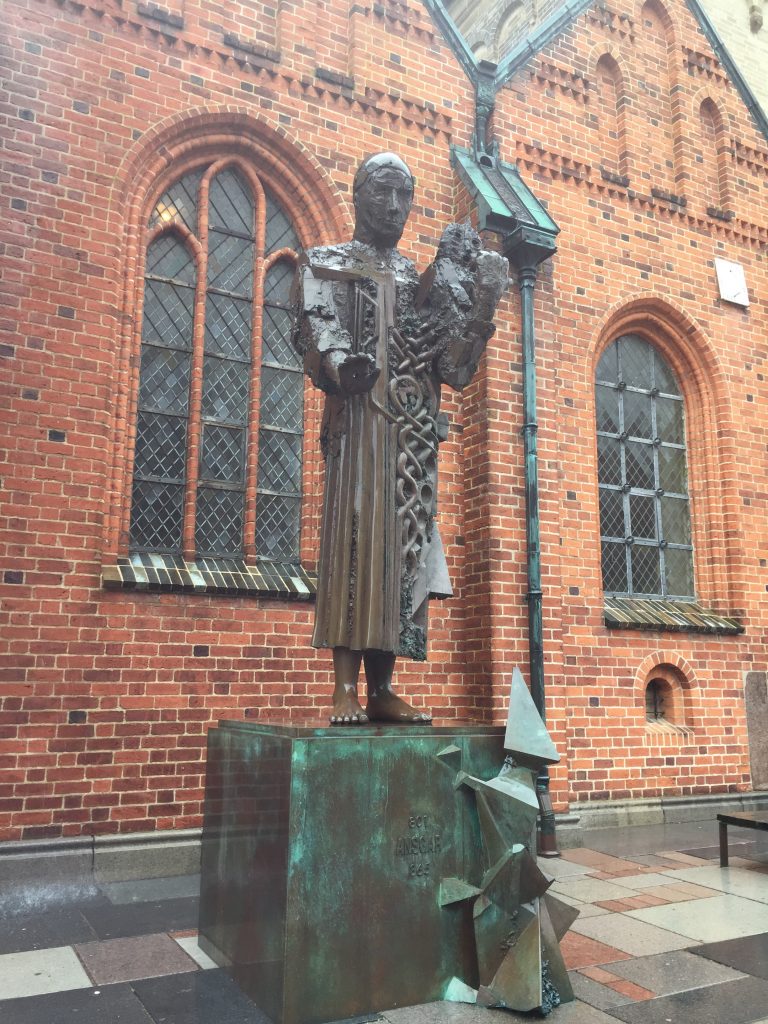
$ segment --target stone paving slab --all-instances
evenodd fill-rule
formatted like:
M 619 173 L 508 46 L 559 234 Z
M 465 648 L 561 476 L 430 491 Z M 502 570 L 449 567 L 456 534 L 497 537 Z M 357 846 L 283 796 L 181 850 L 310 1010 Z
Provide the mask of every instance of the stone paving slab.
M 99 939 L 117 938 L 194 928 L 198 926 L 198 900 L 194 898 L 178 898 L 152 902 L 132 903 L 127 905 L 107 906 L 85 909 L 83 913 Z
M 74 949 L 94 985 L 107 985 L 119 982 L 177 974 L 198 970 L 198 966 L 177 942 L 165 933 L 107 940 L 77 945 Z
M 757 1021 L 763 1016 L 768 1005 L 768 983 L 759 979 L 749 977 L 718 985 L 714 985 L 647 1001 L 612 1008 L 610 1012 L 616 1018 L 630 1024 L 724 1024 L 746 1024 Z
M 639 890 L 669 883 L 669 879 L 668 875 L 654 872 L 648 872 L 639 874 L 617 877 L 615 881 L 616 886 L 625 887 L 632 890 Z
M 697 957 L 705 958 L 720 963 L 768 981 L 768 932 L 755 935 L 697 946 L 694 951 Z
M 182 936 L 174 935 L 173 939 L 195 962 L 201 968 L 205 970 L 215 969 L 219 966 L 199 947 L 197 935 L 189 936 Z
M 72 945 L 77 942 L 87 942 L 96 938 L 96 933 L 77 908 L 53 908 L 41 913 L 3 917 L 0 929 L 0 954 L 20 952 Z
M 663 906 L 646 910 L 609 914 L 605 916 L 585 920 L 577 919 L 571 931 L 580 933 L 630 955 L 638 957 L 689 947 L 692 943 L 691 938 L 637 919 L 635 915 L 668 909 Z
M 576 998 L 581 1000 L 600 1010 L 605 1010 L 634 1001 L 630 996 L 589 978 L 577 971 L 571 971 L 569 976 Z
M 0 1018 L 4 1024 L 153 1024 L 128 984 L 120 984 L 97 989 L 91 988 L 60 992 L 52 994 L 7 1000 L 0 1003 Z
M 701 942 L 711 942 L 765 932 L 768 921 L 768 910 L 764 904 L 732 895 L 722 895 L 716 897 L 643 909 L 627 911 L 625 916 L 654 927 L 666 929 L 690 940 Z M 585 926 L 605 919 L 597 919 L 596 922 L 584 922 Z M 691 945 L 691 941 L 684 941 L 683 945 Z M 579 926 L 578 920 L 573 927 Z
M 446 1002 L 434 1003 L 382 1012 L 379 1019 L 389 1024 L 534 1024 L 542 1019 L 530 1014 L 520 1014 L 506 1010 L 491 1010 L 476 1006 Z M 547 1020 L 552 1024 L 616 1024 L 615 1019 L 585 1003 L 575 1001 L 559 1006 Z M 336 1024 L 351 1024 L 351 1022 L 336 1022 Z
M 590 903 L 607 900 L 621 899 L 632 895 L 632 891 L 614 882 L 587 877 L 581 877 L 573 879 L 566 878 L 554 883 L 550 890 L 556 895 L 564 895 L 584 903 Z
M 629 958 L 629 954 L 599 941 L 571 930 L 561 940 L 560 947 L 566 967 L 570 969 L 605 964 Z
M 4 1000 L 20 997 L 91 987 L 91 982 L 74 952 L 69 946 L 0 955 L 0 992 Z
M 768 874 L 758 871 L 752 871 L 739 866 L 730 866 L 724 869 L 718 865 L 685 869 L 669 874 L 667 880 L 676 882 L 680 880 L 763 903 L 768 903 Z
M 132 982 L 132 988 L 152 1019 L 163 1024 L 272 1024 L 269 1020 L 244 994 L 221 968 L 175 976 L 157 978 Z
M 603 969 L 613 975 L 626 979 L 652 991 L 658 996 L 667 995 L 713 984 L 718 984 L 743 978 L 745 974 L 686 951 L 681 950 L 613 963 Z M 706 947 L 695 947 L 695 954 Z

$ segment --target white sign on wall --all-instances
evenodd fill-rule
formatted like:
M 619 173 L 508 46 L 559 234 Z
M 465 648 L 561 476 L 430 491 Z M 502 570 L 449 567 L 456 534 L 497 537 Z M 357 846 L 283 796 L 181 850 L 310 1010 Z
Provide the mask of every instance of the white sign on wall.
M 745 307 L 749 306 L 749 295 L 743 266 L 736 262 L 716 257 L 714 261 L 721 300 Z

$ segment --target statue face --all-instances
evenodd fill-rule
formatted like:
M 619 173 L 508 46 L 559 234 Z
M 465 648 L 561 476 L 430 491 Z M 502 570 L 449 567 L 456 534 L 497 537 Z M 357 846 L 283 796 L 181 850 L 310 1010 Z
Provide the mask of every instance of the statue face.
M 385 167 L 371 175 L 355 196 L 356 223 L 355 239 L 380 246 L 395 247 L 402 235 L 411 207 L 413 196 L 413 184 L 411 179 L 396 168 Z

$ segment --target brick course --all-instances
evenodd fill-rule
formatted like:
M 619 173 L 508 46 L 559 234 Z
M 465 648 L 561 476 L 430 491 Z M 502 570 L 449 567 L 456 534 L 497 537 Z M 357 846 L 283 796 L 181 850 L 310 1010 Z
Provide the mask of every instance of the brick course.
M 2 102 L 8 121 L 0 179 L 3 310 L 0 315 L 1 409 L 8 440 L 0 457 L 1 576 L 0 758 L 6 782 L 0 802 L 0 835 L 9 839 L 192 826 L 200 822 L 206 730 L 216 719 L 277 711 L 297 718 L 326 707 L 330 658 L 309 648 L 312 606 L 284 601 L 102 590 L 100 568 L 125 552 L 138 351 L 136 329 L 147 212 L 166 184 L 205 156 L 244 159 L 281 198 L 307 245 L 348 237 L 351 226 L 351 180 L 361 157 L 380 148 L 396 149 L 417 177 L 416 201 L 401 247 L 424 268 L 445 225 L 472 210 L 450 167 L 449 145 L 469 146 L 474 125 L 472 88 L 423 7 L 392 1 L 371 8 L 336 0 L 268 6 L 190 0 L 153 4 L 9 1 L 3 59 L 10 84 Z M 556 809 L 576 800 L 737 791 L 750 788 L 742 680 L 745 670 L 766 670 L 766 323 L 765 268 L 768 149 L 683 2 L 669 3 L 668 14 L 619 0 L 613 12 L 590 11 L 516 74 L 498 95 L 493 127 L 505 159 L 513 160 L 562 228 L 558 254 L 541 272 L 536 295 L 545 656 L 550 729 L 565 758 L 552 774 Z M 445 395 L 452 428 L 440 462 L 441 529 L 457 596 L 432 604 L 429 664 L 403 664 L 397 679 L 411 699 L 448 717 L 503 717 L 511 668 L 527 665 L 519 302 L 513 287 L 500 305 L 498 328 L 477 378 L 462 396 Z M 701 601 L 746 623 L 741 638 L 606 630 L 603 626 L 592 379 L 599 354 L 617 333 L 644 331 L 679 374 L 686 401 L 697 588 Z M 317 450 L 319 398 L 307 388 L 302 555 L 313 567 L 323 470 Z M 644 722 L 644 686 L 654 672 L 679 680 L 684 730 L 654 733 Z M 744 264 L 753 302 L 747 312 L 718 300 L 712 262 L 718 254 Z M 611 116 L 595 70 L 606 52 L 617 62 L 621 116 Z M 601 176 L 618 162 L 626 187 Z M 699 115 L 708 99 L 720 118 Z

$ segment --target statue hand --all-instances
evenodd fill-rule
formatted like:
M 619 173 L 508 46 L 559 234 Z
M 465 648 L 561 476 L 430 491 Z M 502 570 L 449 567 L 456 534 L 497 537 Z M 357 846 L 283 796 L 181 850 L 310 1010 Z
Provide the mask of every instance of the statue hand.
M 337 368 L 339 386 L 342 393 L 350 395 L 362 394 L 371 390 L 379 376 L 380 370 L 371 356 L 362 353 L 353 355 L 347 355 Z

